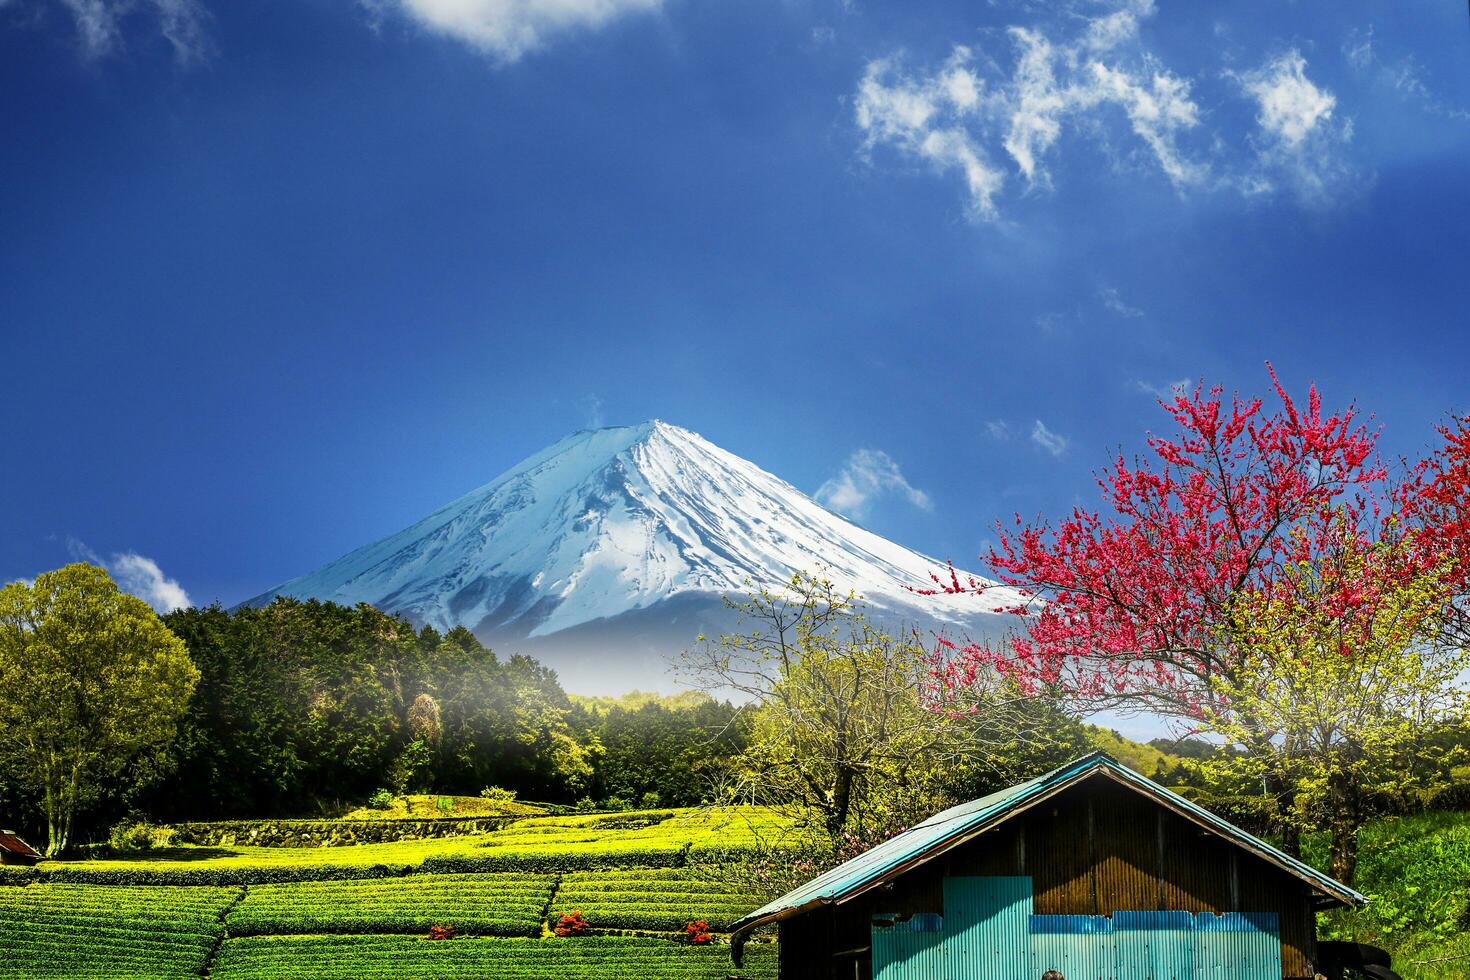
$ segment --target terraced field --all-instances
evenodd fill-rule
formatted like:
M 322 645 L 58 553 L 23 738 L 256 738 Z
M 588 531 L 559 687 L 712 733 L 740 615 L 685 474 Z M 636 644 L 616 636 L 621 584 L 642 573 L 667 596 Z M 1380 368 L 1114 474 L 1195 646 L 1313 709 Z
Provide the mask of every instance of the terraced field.
M 471 837 L 319 848 L 189 847 L 136 859 L 44 862 L 36 869 L 0 868 L 0 980 L 178 980 L 203 974 L 233 980 L 288 978 L 550 980 L 722 980 L 735 974 L 725 945 L 691 946 L 679 941 L 685 923 L 703 918 L 717 933 L 770 896 L 749 895 L 706 879 L 689 865 L 692 860 L 738 860 L 756 842 L 784 830 L 779 817 L 757 808 L 529 818 L 499 831 Z M 583 913 L 595 934 L 561 939 L 548 937 L 547 918 L 575 908 Z M 740 976 L 757 980 L 775 977 L 774 947 L 754 944 Z M 454 926 L 456 938 L 444 942 L 425 939 L 431 926 Z
M 266 938 L 231 939 L 225 943 L 211 976 L 227 980 L 452 980 L 724 980 L 733 973 L 727 947 L 684 947 L 669 939 L 636 937 L 586 937 L 559 940 L 511 939 L 473 939 L 439 942 L 416 938 L 371 936 L 287 936 Z M 776 977 L 774 946 L 750 947 L 743 976 L 754 978 Z
M 223 915 L 241 896 L 240 888 L 148 887 L 105 887 L 59 884 L 37 884 L 0 889 L 0 975 L 8 980 L 39 978 L 76 978 L 80 980 L 152 980 L 199 975 L 224 933 Z

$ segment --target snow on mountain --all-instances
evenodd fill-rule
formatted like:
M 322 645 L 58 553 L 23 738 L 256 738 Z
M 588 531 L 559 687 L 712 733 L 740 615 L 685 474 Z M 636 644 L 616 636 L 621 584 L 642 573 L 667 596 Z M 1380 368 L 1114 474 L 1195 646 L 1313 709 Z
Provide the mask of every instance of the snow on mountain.
M 576 432 L 400 532 L 370 544 L 249 601 L 256 606 L 282 595 L 373 605 L 443 629 L 462 624 L 503 647 L 507 637 L 543 656 L 556 650 L 555 637 L 576 635 L 596 649 L 596 627 L 622 619 L 639 622 L 645 643 L 661 643 L 647 634 L 662 608 L 687 626 L 675 651 L 693 640 L 700 608 L 718 609 L 720 594 L 748 591 L 749 584 L 780 585 L 796 570 L 819 572 L 862 595 L 873 612 L 903 619 L 970 628 L 1012 600 L 1007 589 L 976 596 L 917 596 L 909 589 L 929 587 L 944 563 L 889 541 L 845 519 L 778 478 L 687 430 L 659 420 L 640 425 Z M 656 684 L 653 679 L 627 678 L 623 686 Z

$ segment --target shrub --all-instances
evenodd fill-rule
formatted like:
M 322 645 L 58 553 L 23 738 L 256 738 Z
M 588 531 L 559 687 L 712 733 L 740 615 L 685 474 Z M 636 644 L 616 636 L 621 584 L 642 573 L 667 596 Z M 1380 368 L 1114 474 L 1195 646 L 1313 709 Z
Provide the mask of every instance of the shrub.
M 145 821 L 125 821 L 113 827 L 109 836 L 109 845 L 115 852 L 140 852 L 166 848 L 173 844 L 175 835 L 174 828 L 151 824 Z
M 381 788 L 372 794 L 369 798 L 366 804 L 369 808 L 380 810 L 386 810 L 391 808 L 396 797 L 392 790 L 385 788 Z
M 654 791 L 644 793 L 639 804 L 642 809 L 657 809 L 661 803 L 661 798 L 658 792 Z
M 713 937 L 709 931 L 707 922 L 703 920 L 696 920 L 687 924 L 684 928 L 685 940 L 692 945 L 705 945 L 710 943 Z
M 1426 808 L 1431 810 L 1452 811 L 1470 811 L 1470 781 L 1457 781 L 1435 789 L 1426 797 Z
M 571 912 L 561 915 L 553 931 L 556 936 L 563 938 L 587 935 L 590 931 L 590 925 L 583 917 L 580 911 L 575 910 Z
M 1262 796 L 1239 796 L 1198 794 L 1192 802 L 1251 834 L 1260 835 L 1270 834 L 1277 814 L 1274 799 Z
M 452 925 L 447 926 L 435 925 L 430 927 L 428 934 L 428 939 L 437 941 L 453 939 L 455 936 L 455 927 Z
M 508 805 L 516 802 L 517 795 L 515 791 L 495 786 L 483 788 L 479 794 L 481 798 L 499 805 Z
M 445 816 L 449 816 L 453 814 L 455 807 L 455 802 L 453 797 L 440 795 L 435 800 L 435 805 L 438 811 Z

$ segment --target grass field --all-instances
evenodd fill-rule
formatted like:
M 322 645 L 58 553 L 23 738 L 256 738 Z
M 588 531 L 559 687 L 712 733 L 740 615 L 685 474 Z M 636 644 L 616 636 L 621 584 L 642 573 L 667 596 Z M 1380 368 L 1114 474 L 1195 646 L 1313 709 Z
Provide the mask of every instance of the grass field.
M 1432 812 L 1410 817 L 1380 819 L 1365 827 L 1360 837 L 1360 853 L 1356 887 L 1373 899 L 1365 909 L 1356 913 L 1336 912 L 1322 915 L 1318 934 L 1379 945 L 1393 952 L 1397 970 L 1413 980 L 1470 980 L 1470 812 Z M 1326 867 L 1325 840 L 1308 840 L 1306 856 L 1317 866 Z

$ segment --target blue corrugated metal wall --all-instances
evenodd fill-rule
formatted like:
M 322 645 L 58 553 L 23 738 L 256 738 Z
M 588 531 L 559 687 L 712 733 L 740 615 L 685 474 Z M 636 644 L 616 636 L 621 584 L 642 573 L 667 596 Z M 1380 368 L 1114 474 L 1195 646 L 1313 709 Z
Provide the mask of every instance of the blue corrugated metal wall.
M 1118 980 L 1194 980 L 1194 915 L 1180 911 L 1117 911 L 1112 916 Z
M 1077 915 L 1033 915 L 1030 877 L 951 877 L 944 879 L 944 917 L 922 916 L 891 926 L 872 926 L 874 980 L 1036 980 L 1048 969 L 1060 970 L 1069 980 L 1280 980 L 1282 973 L 1279 918 L 1275 913 L 1192 914 L 1187 912 L 1117 911 L 1112 917 Z
M 1195 980 L 1278 980 L 1282 975 L 1279 916 L 1274 913 L 1229 913 L 1221 915 L 1202 913 L 1197 917 L 1195 934 L 1197 966 Z
M 1028 922 L 1032 912 L 1033 891 L 1031 877 L 954 877 L 944 878 L 943 893 L 949 976 L 969 980 L 1010 980 L 1029 970 L 1029 945 Z
M 916 916 L 911 920 L 883 928 L 874 925 L 872 931 L 873 980 L 934 980 L 945 977 L 945 952 L 942 922 L 937 916 Z
M 1116 980 L 1116 972 L 1112 921 L 1104 916 L 1068 915 L 1031 915 L 1030 922 L 1031 978 L 1035 980 L 1049 970 L 1057 970 L 1070 980 Z

